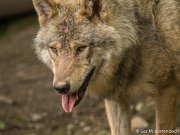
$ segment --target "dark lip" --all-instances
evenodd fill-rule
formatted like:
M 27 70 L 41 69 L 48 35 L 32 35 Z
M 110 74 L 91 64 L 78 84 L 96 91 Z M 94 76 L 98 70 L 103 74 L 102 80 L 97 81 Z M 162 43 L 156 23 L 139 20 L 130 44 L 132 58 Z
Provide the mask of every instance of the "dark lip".
M 88 85 L 94 73 L 95 69 L 95 67 L 93 67 L 86 77 L 80 88 L 78 92 L 78 99 L 75 104 L 76 107 L 81 101 L 84 96 L 85 93 Z

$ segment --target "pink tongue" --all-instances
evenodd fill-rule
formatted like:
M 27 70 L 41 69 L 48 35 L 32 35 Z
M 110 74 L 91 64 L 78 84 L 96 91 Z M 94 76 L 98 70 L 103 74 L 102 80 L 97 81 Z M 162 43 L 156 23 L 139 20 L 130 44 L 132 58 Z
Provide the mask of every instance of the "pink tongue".
M 72 112 L 74 106 L 78 98 L 78 94 L 76 92 L 75 94 L 67 95 L 62 95 L 62 106 L 65 112 Z

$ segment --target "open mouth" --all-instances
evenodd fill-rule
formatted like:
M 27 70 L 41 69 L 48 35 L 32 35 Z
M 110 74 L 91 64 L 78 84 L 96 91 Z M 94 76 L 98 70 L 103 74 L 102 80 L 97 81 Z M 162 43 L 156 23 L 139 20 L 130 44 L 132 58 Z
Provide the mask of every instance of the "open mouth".
M 86 77 L 79 90 L 76 92 L 69 95 L 62 95 L 62 106 L 65 112 L 72 112 L 73 108 L 79 104 L 84 96 L 86 90 L 91 78 L 92 78 L 93 74 L 95 70 L 95 67 L 91 69 L 91 70 Z

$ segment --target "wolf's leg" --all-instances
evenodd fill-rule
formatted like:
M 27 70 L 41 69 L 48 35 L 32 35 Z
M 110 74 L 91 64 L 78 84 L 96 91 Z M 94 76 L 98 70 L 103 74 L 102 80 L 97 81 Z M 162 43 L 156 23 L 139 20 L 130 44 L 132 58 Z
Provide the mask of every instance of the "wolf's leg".
M 115 99 L 114 98 L 110 99 L 105 99 L 105 106 L 108 119 L 111 131 L 111 135 L 130 135 L 130 103 L 129 99 L 130 97 L 126 95 L 124 95 L 120 97 Z
M 156 128 L 158 131 L 161 130 L 166 130 L 171 129 L 169 130 L 176 129 L 176 119 L 177 103 L 177 99 L 178 95 L 176 90 L 177 90 L 176 86 L 171 86 L 161 91 L 161 92 L 156 98 Z M 156 135 L 173 135 L 175 134 L 165 133 L 156 133 Z

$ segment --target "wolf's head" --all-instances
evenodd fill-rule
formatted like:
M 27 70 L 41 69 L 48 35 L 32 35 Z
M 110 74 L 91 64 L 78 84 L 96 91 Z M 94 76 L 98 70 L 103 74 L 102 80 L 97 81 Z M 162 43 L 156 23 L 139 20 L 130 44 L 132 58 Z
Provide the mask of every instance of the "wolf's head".
M 62 96 L 62 103 L 63 107 L 66 112 L 71 112 L 74 106 L 80 102 L 86 90 L 93 95 L 107 95 L 108 91 L 112 89 L 111 81 L 115 81 L 115 77 L 120 63 L 123 56 L 123 51 L 133 45 L 136 39 L 136 28 L 134 28 L 135 19 L 133 10 L 134 10 L 132 2 L 128 0 L 121 2 L 113 2 L 110 0 L 33 0 L 35 8 L 39 17 L 40 29 L 35 40 L 35 49 L 39 58 L 52 69 L 54 76 L 53 86 Z

